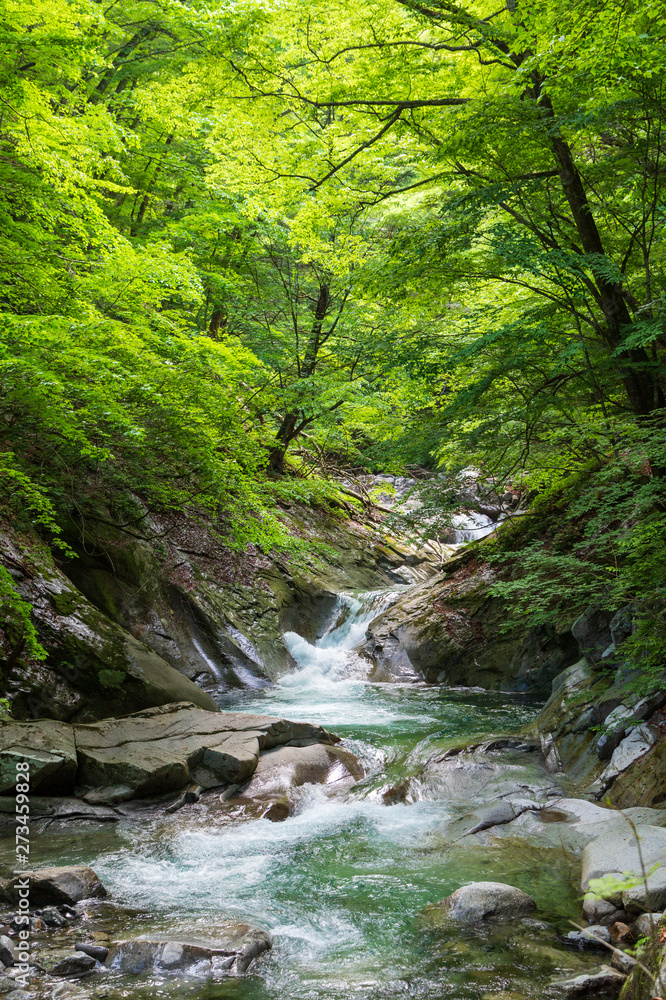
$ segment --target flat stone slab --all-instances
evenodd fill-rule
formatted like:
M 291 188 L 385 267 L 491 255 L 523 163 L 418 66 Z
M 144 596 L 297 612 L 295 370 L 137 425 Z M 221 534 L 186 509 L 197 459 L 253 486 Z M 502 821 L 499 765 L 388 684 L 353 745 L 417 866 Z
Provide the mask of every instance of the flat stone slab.
M 176 940 L 135 939 L 118 942 L 112 946 L 104 964 L 112 970 L 126 974 L 142 974 L 155 969 L 168 972 L 194 974 L 198 977 L 213 977 L 244 974 L 255 959 L 272 947 L 272 940 L 268 932 L 243 924 L 232 927 L 228 939 L 215 942 L 182 941 Z
M 646 875 L 646 882 L 622 891 L 621 904 L 627 911 L 639 913 L 652 910 L 663 910 L 666 906 L 666 828 L 648 825 L 638 825 L 636 829 L 640 840 L 640 848 L 632 831 L 606 833 L 590 842 L 582 854 L 581 889 L 588 891 L 590 880 L 613 874 L 630 873 L 637 876 Z M 659 865 L 651 874 L 647 874 L 655 865 Z
M 269 716 L 234 713 L 209 712 L 186 702 L 146 710 L 120 719 L 113 719 L 74 727 L 78 760 L 77 782 L 84 786 L 125 786 L 132 789 L 135 797 L 143 797 L 180 789 L 191 783 L 207 788 L 246 781 L 254 773 L 261 751 L 294 742 L 333 744 L 333 737 L 321 727 L 299 722 L 290 722 Z
M 76 747 L 72 725 L 52 720 L 44 720 L 37 722 L 0 721 L 0 795 L 13 791 L 17 778 L 16 763 L 26 760 L 30 766 L 30 792 L 37 794 L 45 788 L 56 794 L 65 794 L 73 789 L 77 766 Z
M 74 788 L 106 790 L 100 801 L 112 803 L 176 791 L 192 783 L 207 788 L 247 781 L 254 772 L 261 752 L 288 744 L 302 747 L 315 744 L 333 745 L 337 740 L 320 726 L 284 720 L 270 716 L 205 710 L 187 701 L 148 709 L 122 718 L 113 718 L 90 724 L 73 725 L 48 720 L 0 723 L 0 794 L 13 791 L 16 780 L 16 762 L 24 760 L 30 764 L 31 792 L 40 795 L 70 796 Z

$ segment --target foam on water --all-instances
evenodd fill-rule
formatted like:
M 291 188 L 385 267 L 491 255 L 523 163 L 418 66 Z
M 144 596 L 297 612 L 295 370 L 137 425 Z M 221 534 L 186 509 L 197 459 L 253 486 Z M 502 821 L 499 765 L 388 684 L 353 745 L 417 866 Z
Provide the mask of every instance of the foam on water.
M 361 596 L 341 595 L 328 632 L 313 644 L 294 632 L 284 637 L 298 668 L 267 690 L 238 693 L 233 709 L 317 722 L 347 738 L 343 742 L 361 758 L 370 775 L 357 786 L 302 786 L 294 795 L 294 814 L 281 823 L 256 820 L 237 825 L 204 827 L 119 824 L 123 847 L 101 848 L 96 856 L 75 857 L 92 864 L 116 900 L 149 910 L 176 932 L 189 918 L 212 930 L 220 917 L 236 917 L 272 930 L 275 948 L 237 988 L 231 983 L 195 987 L 194 1000 L 284 1000 L 346 1000 L 351 994 L 363 1000 L 403 996 L 482 1000 L 490 986 L 485 955 L 479 956 L 479 986 L 467 986 L 476 957 L 433 957 L 433 941 L 426 942 L 414 919 L 421 908 L 478 876 L 479 857 L 477 844 L 446 845 L 446 827 L 463 807 L 441 799 L 386 805 L 381 792 L 434 754 L 440 740 L 516 725 L 533 717 L 534 711 L 502 696 L 447 691 L 423 685 L 370 684 L 367 679 L 369 664 L 355 652 L 369 621 L 393 599 L 389 592 Z M 483 869 L 483 877 L 507 880 L 503 865 L 494 862 Z M 133 991 L 137 999 L 165 993 Z M 67 851 L 62 851 L 58 864 L 67 860 Z

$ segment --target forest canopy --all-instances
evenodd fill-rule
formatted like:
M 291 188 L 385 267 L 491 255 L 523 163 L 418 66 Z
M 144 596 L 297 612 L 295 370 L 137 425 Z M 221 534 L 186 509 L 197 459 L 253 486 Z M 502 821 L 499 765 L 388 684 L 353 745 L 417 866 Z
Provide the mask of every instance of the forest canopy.
M 280 503 L 334 498 L 341 471 L 416 471 L 435 520 L 456 505 L 445 485 L 471 466 L 496 495 L 510 485 L 543 521 L 526 516 L 513 530 L 521 550 L 521 572 L 506 585 L 521 613 L 537 621 L 564 601 L 638 602 L 640 656 L 663 657 L 666 518 L 664 408 L 664 224 L 666 12 L 663 2 L 517 0 L 453 2 L 317 0 L 308 4 L 153 0 L 36 0 L 30 5 L 7 2 L 1 24 L 0 232 L 1 312 L 0 479 L 6 516 L 29 522 L 56 545 L 63 516 L 111 503 L 118 519 L 169 508 L 216 520 L 231 543 L 270 550 L 291 544 L 279 516 Z

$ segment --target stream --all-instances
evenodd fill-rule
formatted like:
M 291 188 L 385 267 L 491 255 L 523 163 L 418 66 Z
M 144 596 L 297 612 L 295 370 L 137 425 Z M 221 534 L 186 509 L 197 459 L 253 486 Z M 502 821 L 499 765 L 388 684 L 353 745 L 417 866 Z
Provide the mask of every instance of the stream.
M 589 967 L 589 957 L 562 948 L 555 933 L 570 929 L 569 919 L 579 917 L 574 868 L 560 849 L 529 847 L 510 838 L 484 845 L 472 837 L 452 840 L 446 830 L 470 805 L 422 786 L 412 801 L 387 804 L 382 793 L 418 772 L 437 752 L 484 734 L 499 735 L 525 727 L 538 715 L 539 705 L 521 696 L 411 684 L 375 684 L 367 681 L 368 664 L 354 653 L 369 620 L 404 587 L 391 592 L 341 596 L 328 628 L 314 646 L 294 632 L 284 636 L 298 667 L 270 688 L 221 697 L 221 708 L 320 723 L 343 738 L 343 745 L 357 755 L 367 771 L 362 782 L 298 788 L 296 812 L 282 823 L 259 819 L 210 827 L 187 824 L 186 808 L 172 825 L 122 823 L 72 837 L 56 832 L 40 839 L 40 863 L 90 863 L 115 898 L 174 931 L 186 920 L 210 931 L 221 916 L 243 919 L 272 931 L 274 946 L 243 979 L 126 981 L 119 992 L 94 991 L 96 996 L 175 996 L 237 1000 L 328 1000 L 421 997 L 467 1000 L 514 1000 L 551 995 L 543 988 L 553 976 L 576 975 Z M 464 883 L 480 880 L 506 881 L 533 894 L 550 927 L 536 921 L 500 931 L 442 933 L 417 916 L 425 905 L 441 900 Z

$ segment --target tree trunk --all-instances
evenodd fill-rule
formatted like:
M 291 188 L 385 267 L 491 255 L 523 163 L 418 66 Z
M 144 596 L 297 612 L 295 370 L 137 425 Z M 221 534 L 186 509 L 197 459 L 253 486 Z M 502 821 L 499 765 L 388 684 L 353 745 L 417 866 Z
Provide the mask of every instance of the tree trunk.
M 271 471 L 280 475 L 284 473 L 284 459 L 289 445 L 299 432 L 298 419 L 299 414 L 295 412 L 288 412 L 284 417 L 276 435 L 276 443 L 271 450 L 269 454 L 269 467 Z
M 583 251 L 587 254 L 605 258 L 609 263 L 580 175 L 575 165 L 569 145 L 558 133 L 551 133 L 550 142 L 555 157 L 560 183 L 570 208 Z M 663 393 L 649 372 L 650 360 L 644 348 L 633 348 L 621 352 L 617 355 L 620 366 L 621 379 L 630 404 L 635 413 L 640 416 L 649 414 L 653 410 L 664 406 Z M 632 319 L 620 284 L 611 281 L 592 264 L 591 268 L 599 295 L 600 306 L 605 320 L 607 345 L 613 352 L 621 345 L 623 331 L 632 325 Z M 549 119 L 554 120 L 554 111 L 549 96 L 543 96 L 540 103 Z

